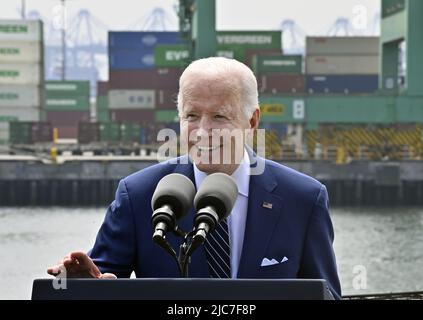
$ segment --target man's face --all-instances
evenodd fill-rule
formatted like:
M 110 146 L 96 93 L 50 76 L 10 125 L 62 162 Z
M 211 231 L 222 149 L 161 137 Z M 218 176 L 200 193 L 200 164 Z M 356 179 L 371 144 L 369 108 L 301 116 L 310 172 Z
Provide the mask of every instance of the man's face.
M 232 92 L 227 87 L 222 81 L 214 80 L 199 79 L 198 81 L 191 81 L 190 92 L 189 97 L 185 97 L 184 104 L 180 121 L 181 131 L 181 138 L 183 143 L 187 143 L 189 153 L 196 164 L 199 170 L 208 173 L 223 172 L 228 174 L 232 174 L 238 166 L 244 152 L 244 143 L 243 134 L 245 130 L 256 126 L 246 116 L 243 111 L 240 99 Z M 232 138 L 226 138 L 232 135 Z

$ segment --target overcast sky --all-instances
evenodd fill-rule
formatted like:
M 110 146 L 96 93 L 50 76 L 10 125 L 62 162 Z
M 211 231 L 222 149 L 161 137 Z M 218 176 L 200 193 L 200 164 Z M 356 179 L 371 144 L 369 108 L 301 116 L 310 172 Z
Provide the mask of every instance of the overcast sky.
M 375 15 L 380 11 L 380 0 L 264 0 L 256 1 L 252 0 L 216 0 L 217 10 L 217 30 L 263 30 L 278 29 L 281 22 L 286 19 L 293 19 L 308 35 L 325 35 L 338 16 L 347 17 L 354 23 L 363 26 L 363 7 L 366 11 L 365 15 L 368 31 L 372 28 Z M 83 8 L 87 9 L 111 30 L 124 30 L 137 21 L 144 21 L 155 7 L 163 7 L 168 14 L 170 29 L 176 30 L 177 22 L 174 6 L 178 1 L 172 0 L 68 0 L 68 16 L 72 17 L 77 11 Z M 59 4 L 59 0 L 26 0 L 26 11 L 38 10 L 48 21 L 52 19 L 55 5 Z M 0 0 L 0 18 L 18 18 L 22 0 Z

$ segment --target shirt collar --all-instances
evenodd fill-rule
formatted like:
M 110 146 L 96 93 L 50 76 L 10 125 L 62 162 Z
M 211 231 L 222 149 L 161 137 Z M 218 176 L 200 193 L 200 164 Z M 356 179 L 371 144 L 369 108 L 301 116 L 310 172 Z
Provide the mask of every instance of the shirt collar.
M 244 156 L 240 164 L 236 170 L 235 170 L 231 176 L 235 181 L 237 185 L 238 189 L 238 193 L 248 198 L 249 192 L 250 168 L 250 161 L 248 153 L 244 148 Z M 199 170 L 195 164 L 193 163 L 195 179 L 196 188 L 198 190 L 203 181 L 207 174 Z

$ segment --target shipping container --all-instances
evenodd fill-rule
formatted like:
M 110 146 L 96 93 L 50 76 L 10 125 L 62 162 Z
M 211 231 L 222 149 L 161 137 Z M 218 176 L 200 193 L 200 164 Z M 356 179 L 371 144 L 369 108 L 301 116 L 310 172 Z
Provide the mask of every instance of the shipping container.
M 379 74 L 379 56 L 314 56 L 312 57 L 307 57 L 306 62 L 306 73 L 312 75 L 343 75 L 348 74 L 353 75 L 362 74 L 360 75 Z
M 177 89 L 179 85 L 179 79 L 182 73 L 182 70 L 178 68 L 158 68 L 160 69 L 148 70 L 110 70 L 109 83 L 110 81 L 110 89 L 154 89 L 152 90 L 161 89 Z
M 61 139 L 77 139 L 78 137 L 78 129 L 77 125 L 70 126 L 58 125 L 57 126 L 53 126 L 58 132 L 58 138 Z
M 100 141 L 100 137 L 99 124 L 98 122 L 80 122 L 78 125 L 78 142 L 82 144 L 86 144 Z
M 120 140 L 123 142 L 136 142 L 140 143 L 141 141 L 141 126 L 140 124 L 132 123 L 122 123 L 120 127 Z
M 40 121 L 41 119 L 41 112 L 40 108 L 36 107 L 0 107 L 0 119 L 6 120 L 9 119 L 14 119 L 18 121 Z
M 88 96 L 80 96 L 78 97 L 50 97 L 46 98 L 46 105 L 45 110 L 56 110 L 79 111 L 90 111 L 90 101 Z
M 270 55 L 281 56 L 282 54 L 282 50 L 280 49 L 246 49 L 244 54 L 245 56 L 244 60 L 240 62 L 243 62 L 248 66 L 251 68 L 253 67 L 253 62 L 254 56 L 259 55 L 267 55 L 272 56 Z
M 221 57 L 226 57 L 226 58 L 238 60 L 238 61 L 243 62 L 245 61 L 245 49 L 241 47 L 235 47 L 219 45 L 217 49 L 216 56 Z
M 217 31 L 217 44 L 220 46 L 224 46 L 241 47 L 254 49 L 282 49 L 282 44 L 281 39 L 282 35 L 281 31 Z
M 308 75 L 306 79 L 306 84 L 307 92 L 311 94 L 316 93 L 346 93 L 344 94 L 353 93 L 372 93 L 378 90 L 378 75 L 326 75 L 312 76 Z
M 155 116 L 155 121 L 158 123 L 179 123 L 178 111 L 175 109 L 173 110 L 162 110 L 156 111 Z
M 159 44 L 180 44 L 184 41 L 182 41 L 178 32 L 156 32 L 124 31 L 109 31 L 108 36 L 108 42 L 109 48 L 143 49 L 148 48 L 152 48 Z
M 365 55 L 363 56 L 379 55 L 379 37 L 307 37 L 306 42 L 306 55 L 309 56 L 319 55 L 317 56 L 334 55 L 345 55 L 349 56 L 356 55 Z
M 154 50 L 155 58 L 155 66 L 160 68 L 161 67 L 178 67 L 182 68 L 187 66 L 191 59 L 189 47 L 185 45 L 157 45 Z
M 109 122 L 105 123 L 100 123 L 99 126 L 99 135 L 100 141 L 109 142 L 119 142 L 120 140 L 120 123 L 116 122 Z
M 52 142 L 53 140 L 53 128 L 51 124 L 52 123 L 44 122 L 34 122 L 32 126 L 32 142 L 35 143 Z
M 77 127 L 79 122 L 88 122 L 90 119 L 90 111 L 76 111 L 74 110 L 70 111 L 62 110 L 58 111 L 48 110 L 46 113 L 47 122 L 51 123 L 55 126 L 66 127 L 70 127 L 72 126 Z
M 155 110 L 140 110 L 142 109 L 136 110 L 132 109 L 130 110 L 109 110 L 109 117 L 111 121 L 115 122 L 119 122 L 138 123 L 144 124 L 146 123 L 154 125 L 155 114 Z
M 260 98 L 261 120 L 262 123 L 301 123 L 305 122 L 306 118 L 306 100 L 301 96 L 297 97 L 293 96 L 263 96 Z
M 36 64 L 22 63 L 0 63 L 0 85 L 6 84 L 17 85 L 39 85 L 42 79 L 41 74 L 41 70 L 40 65 Z
M 97 111 L 102 110 L 104 111 L 105 109 L 107 112 L 108 108 L 108 96 L 107 94 L 104 96 L 97 96 L 96 103 L 96 107 Z
M 53 133 L 52 127 L 50 123 L 42 122 L 10 122 L 9 129 L 9 136 L 11 144 L 29 144 L 47 142 L 51 142 L 53 137 Z
M 39 86 L 31 85 L 0 85 L 0 107 L 40 107 L 41 104 L 40 95 L 41 94 Z
M 109 109 L 154 109 L 155 105 L 155 90 L 110 90 L 108 96 Z
M 90 94 L 90 81 L 78 81 L 46 81 L 45 84 L 46 94 L 47 98 L 58 97 L 85 97 L 89 98 Z
M 110 120 L 109 115 L 109 111 L 107 110 L 97 110 L 96 116 L 96 120 L 99 122 L 109 122 Z
M 302 74 L 302 69 L 303 61 L 301 55 L 257 55 L 253 57 L 253 70 L 257 75 L 261 74 L 276 73 L 289 73 Z
M 156 95 L 156 109 L 169 110 L 176 110 L 177 106 L 177 101 L 178 91 L 177 89 L 171 90 L 165 90 L 161 89 L 155 91 Z
M 109 82 L 107 81 L 98 81 L 97 84 L 97 96 L 107 96 L 109 89 Z
M 3 145 L 8 144 L 10 139 L 8 138 L 10 137 L 9 130 L 9 122 L 0 122 L 0 145 Z
M 288 93 L 292 94 L 297 93 L 305 93 L 305 76 L 303 75 L 290 74 L 280 73 L 272 73 L 270 74 L 262 75 L 258 77 L 258 85 L 259 93 L 264 94 L 269 94 Z
M 144 50 L 139 50 L 123 49 L 117 48 L 109 51 L 109 70 L 151 70 L 155 68 L 155 60 L 154 49 L 149 48 Z
M 0 20 L 0 41 L 24 41 L 41 42 L 43 38 L 42 33 L 43 25 L 41 20 Z
M 387 17 L 403 11 L 405 10 L 405 0 L 383 0 L 382 3 L 382 18 L 386 18 Z
M 5 41 L 0 43 L 0 63 L 9 62 L 17 62 L 38 63 L 42 61 L 41 58 L 42 53 L 41 46 L 41 42 L 19 42 Z

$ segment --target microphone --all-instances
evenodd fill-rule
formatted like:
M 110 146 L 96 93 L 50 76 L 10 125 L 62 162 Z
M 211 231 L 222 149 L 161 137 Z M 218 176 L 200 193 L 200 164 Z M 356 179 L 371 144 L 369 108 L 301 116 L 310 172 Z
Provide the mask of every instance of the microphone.
M 153 212 L 151 221 L 154 229 L 153 238 L 154 241 L 159 242 L 164 239 L 167 231 L 170 230 L 176 232 L 177 228 L 176 221 L 183 217 L 191 206 L 195 195 L 195 188 L 191 180 L 185 176 L 180 174 L 171 174 L 162 178 L 157 185 L 154 193 L 152 197 L 151 204 Z
M 196 232 L 193 238 L 194 247 L 196 247 L 204 242 L 208 234 L 214 230 L 218 222 L 223 219 L 228 217 L 232 210 L 238 195 L 238 188 L 233 178 L 226 174 L 222 173 L 214 173 L 205 178 L 194 199 L 194 205 L 197 211 L 197 212 L 194 222 Z

